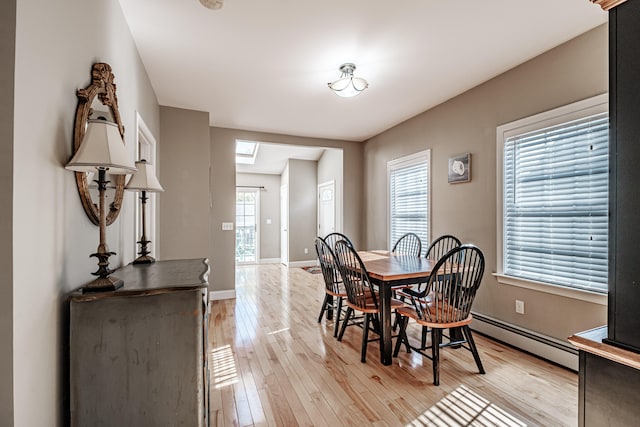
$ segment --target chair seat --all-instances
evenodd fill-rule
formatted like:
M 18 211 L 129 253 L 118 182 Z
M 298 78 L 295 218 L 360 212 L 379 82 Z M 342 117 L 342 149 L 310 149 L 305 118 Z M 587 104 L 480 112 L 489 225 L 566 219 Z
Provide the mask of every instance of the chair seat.
M 342 286 L 340 286 L 339 291 L 340 292 L 335 292 L 331 290 L 325 288 L 325 292 L 330 295 L 334 297 L 337 297 L 346 298 L 347 296 L 346 292 Z
M 368 295 L 365 301 L 366 307 L 359 306 L 351 303 L 347 300 L 347 305 L 353 309 L 361 312 L 368 313 L 379 313 L 380 311 L 374 302 L 372 297 Z M 405 302 L 395 299 L 391 299 L 390 304 L 391 310 L 395 310 L 406 306 Z M 376 292 L 376 297 L 379 306 L 380 300 L 380 296 Z
M 449 328 L 453 328 L 468 325 L 472 322 L 473 319 L 471 313 L 464 319 L 456 321 L 442 322 L 435 321 L 422 318 L 418 313 L 415 308 L 404 305 L 404 306 L 397 309 L 399 315 L 414 319 L 418 324 L 432 328 L 444 329 Z M 431 318 L 433 319 L 437 318 L 438 314 L 442 317 L 442 315 L 446 310 L 448 312 L 446 317 L 455 318 L 455 308 L 451 306 L 446 306 L 444 310 L 441 308 L 437 310 L 439 313 L 436 312 L 436 308 L 432 305 L 429 305 L 429 309 L 431 313 Z

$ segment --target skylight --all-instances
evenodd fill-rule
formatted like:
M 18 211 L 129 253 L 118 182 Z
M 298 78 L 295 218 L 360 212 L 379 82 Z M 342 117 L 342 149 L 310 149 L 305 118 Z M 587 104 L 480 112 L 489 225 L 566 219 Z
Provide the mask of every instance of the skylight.
M 257 142 L 252 141 L 240 140 L 236 140 L 236 164 L 254 164 L 256 158 L 259 145 Z

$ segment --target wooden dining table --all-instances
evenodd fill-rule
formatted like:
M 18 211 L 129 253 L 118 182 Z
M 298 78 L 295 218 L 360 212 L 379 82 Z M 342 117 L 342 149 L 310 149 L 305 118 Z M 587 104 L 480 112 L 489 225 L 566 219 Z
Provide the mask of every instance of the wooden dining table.
M 391 300 L 394 288 L 398 288 L 408 285 L 426 282 L 435 266 L 436 261 L 417 256 L 397 255 L 385 250 L 358 251 L 372 283 L 378 286 L 380 299 L 380 360 L 383 365 L 392 365 L 392 351 Z

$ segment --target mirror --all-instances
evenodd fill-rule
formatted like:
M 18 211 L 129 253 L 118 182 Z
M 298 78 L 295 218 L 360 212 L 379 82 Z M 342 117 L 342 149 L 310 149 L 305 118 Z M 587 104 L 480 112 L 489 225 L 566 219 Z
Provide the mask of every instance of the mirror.
M 91 118 L 95 118 L 107 114 L 106 118 L 117 124 L 121 136 L 124 137 L 124 130 L 118 109 L 116 90 L 113 73 L 109 64 L 103 63 L 95 63 L 92 68 L 90 85 L 83 89 L 78 89 L 77 94 L 78 101 L 75 118 L 73 137 L 73 155 L 78 150 L 84 138 L 87 122 Z M 84 210 L 93 224 L 99 225 L 99 210 L 97 200 L 97 191 L 92 194 L 93 181 L 92 174 L 80 172 L 75 172 L 76 182 L 79 194 Z M 112 175 L 108 177 L 109 185 L 112 189 L 107 192 L 108 210 L 106 214 L 106 226 L 112 224 L 119 214 L 123 200 L 125 181 L 125 175 Z

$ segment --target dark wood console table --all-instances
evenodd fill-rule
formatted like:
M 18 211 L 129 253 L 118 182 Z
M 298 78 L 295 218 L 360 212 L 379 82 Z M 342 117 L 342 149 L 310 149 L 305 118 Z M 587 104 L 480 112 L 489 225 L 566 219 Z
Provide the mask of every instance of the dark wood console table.
M 69 296 L 70 324 L 69 339 L 70 381 L 70 417 L 72 426 L 208 426 L 207 318 L 208 278 L 209 267 L 206 259 L 159 261 L 153 264 L 127 265 L 113 274 L 124 281 L 124 287 L 116 291 L 84 294 L 78 291 Z
M 578 421 L 579 426 L 591 426 L 595 427 L 606 426 L 627 426 L 636 425 L 640 419 L 640 405 L 638 405 L 637 397 L 640 390 L 640 354 L 601 342 L 607 335 L 607 327 L 604 326 L 574 335 L 568 339 L 579 351 L 579 406 Z

